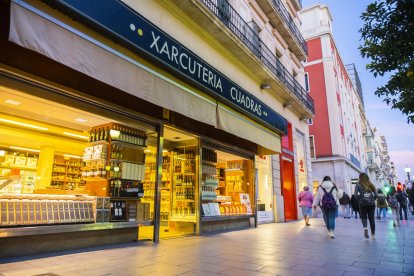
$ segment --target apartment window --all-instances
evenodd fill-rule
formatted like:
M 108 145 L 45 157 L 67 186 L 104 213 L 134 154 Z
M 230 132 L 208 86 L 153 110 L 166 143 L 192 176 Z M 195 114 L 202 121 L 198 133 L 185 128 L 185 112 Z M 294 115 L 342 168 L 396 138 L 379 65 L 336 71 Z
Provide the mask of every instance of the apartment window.
M 252 47 L 251 51 L 252 50 L 258 55 L 260 55 L 261 49 L 259 34 L 260 33 L 260 29 L 257 23 L 252 20 L 253 21 L 248 22 L 248 24 L 251 30 L 249 30 L 250 35 L 247 37 Z
M 310 91 L 309 78 L 309 73 L 305 73 L 305 86 L 306 92 L 309 92 Z
M 311 135 L 309 137 L 310 150 L 310 154 L 312 159 L 316 158 L 315 147 L 314 141 L 314 137 L 315 136 Z

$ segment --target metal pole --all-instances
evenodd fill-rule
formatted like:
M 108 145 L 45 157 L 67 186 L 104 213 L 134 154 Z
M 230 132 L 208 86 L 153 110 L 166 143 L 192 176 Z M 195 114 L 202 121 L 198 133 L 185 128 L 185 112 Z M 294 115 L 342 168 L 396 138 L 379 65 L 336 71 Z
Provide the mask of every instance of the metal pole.
M 164 124 L 159 125 L 159 128 L 157 140 L 156 171 L 155 196 L 154 213 L 154 225 L 153 242 L 158 244 L 160 233 L 160 216 L 161 194 L 162 172 L 162 161 L 163 157 L 162 155 L 164 135 Z

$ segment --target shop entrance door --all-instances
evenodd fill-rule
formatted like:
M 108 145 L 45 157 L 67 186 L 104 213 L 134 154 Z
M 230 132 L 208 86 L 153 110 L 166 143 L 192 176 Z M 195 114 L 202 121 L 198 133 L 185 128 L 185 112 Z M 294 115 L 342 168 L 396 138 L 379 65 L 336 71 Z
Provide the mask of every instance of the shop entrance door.
M 293 160 L 286 158 L 282 158 L 282 185 L 284 201 L 284 207 L 285 221 L 297 220 L 296 196 L 294 176 L 294 165 Z

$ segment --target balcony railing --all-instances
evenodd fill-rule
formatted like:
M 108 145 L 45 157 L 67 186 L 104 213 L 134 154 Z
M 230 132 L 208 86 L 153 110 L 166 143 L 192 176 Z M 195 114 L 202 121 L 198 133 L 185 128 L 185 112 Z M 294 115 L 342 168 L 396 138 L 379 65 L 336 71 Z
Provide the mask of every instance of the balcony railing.
M 202 0 L 205 6 L 213 12 L 221 21 L 223 23 L 250 49 L 252 53 L 260 59 L 273 73 L 280 81 L 284 83 L 293 94 L 313 113 L 315 112 L 314 107 L 314 101 L 283 65 L 276 56 L 263 42 L 260 38 L 257 32 L 255 32 L 251 26 L 247 23 L 241 17 L 226 0 Z
M 279 12 L 279 13 L 286 23 L 296 39 L 296 40 L 300 45 L 302 49 L 306 54 L 307 56 L 308 52 L 307 44 L 298 28 L 297 27 L 292 17 L 287 10 L 281 1 L 282 0 L 272 0 L 272 4 L 273 4 L 275 10 Z

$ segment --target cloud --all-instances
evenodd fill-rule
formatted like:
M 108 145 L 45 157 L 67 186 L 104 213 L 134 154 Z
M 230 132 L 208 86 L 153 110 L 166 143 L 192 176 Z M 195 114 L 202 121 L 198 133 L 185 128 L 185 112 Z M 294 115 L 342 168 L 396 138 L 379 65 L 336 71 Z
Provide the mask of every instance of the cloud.
M 401 165 L 405 166 L 406 164 L 409 165 L 413 166 L 413 170 L 414 168 L 414 150 L 405 150 L 401 151 L 390 151 L 389 153 L 392 163 L 393 161 L 395 165 Z
M 408 167 L 412 169 L 411 177 L 413 177 L 414 169 L 414 150 L 404 150 L 402 151 L 390 151 L 389 154 L 392 162 L 394 162 L 394 163 L 399 181 L 405 181 L 407 178 L 405 171 L 405 167 Z

